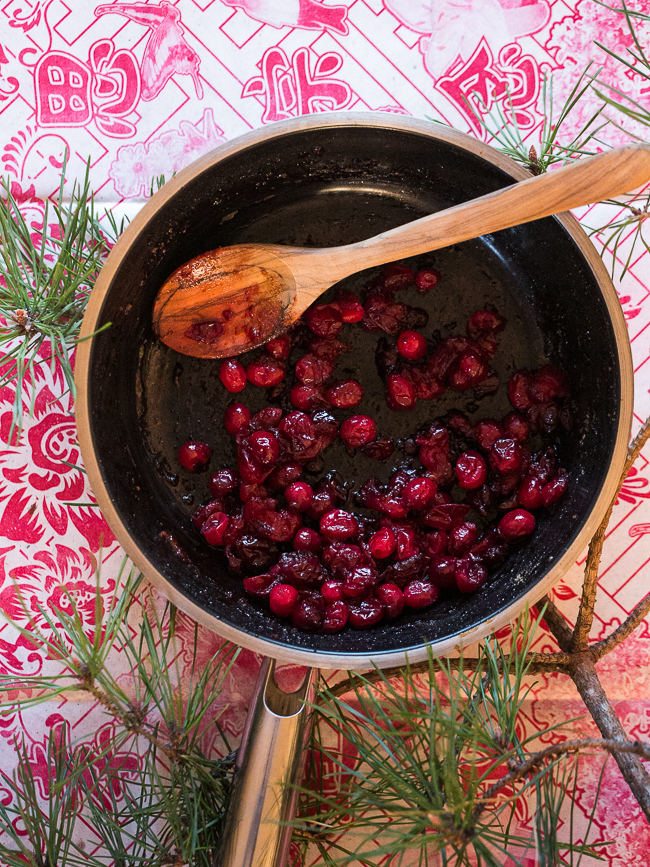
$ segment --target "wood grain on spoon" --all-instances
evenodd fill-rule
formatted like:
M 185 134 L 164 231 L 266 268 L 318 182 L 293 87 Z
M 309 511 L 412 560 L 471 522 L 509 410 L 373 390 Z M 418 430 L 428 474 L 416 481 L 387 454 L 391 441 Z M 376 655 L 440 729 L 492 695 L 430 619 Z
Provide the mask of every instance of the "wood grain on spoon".
M 650 180 L 650 145 L 640 144 L 618 148 L 538 176 L 412 222 L 355 244 L 331 248 L 301 248 L 267 244 L 227 246 L 203 254 L 179 267 L 164 284 L 155 301 L 153 317 L 154 332 L 163 342 L 181 353 L 198 357 L 219 358 L 236 355 L 262 344 L 287 330 L 324 291 L 345 277 L 368 268 L 420 254 L 632 191 Z

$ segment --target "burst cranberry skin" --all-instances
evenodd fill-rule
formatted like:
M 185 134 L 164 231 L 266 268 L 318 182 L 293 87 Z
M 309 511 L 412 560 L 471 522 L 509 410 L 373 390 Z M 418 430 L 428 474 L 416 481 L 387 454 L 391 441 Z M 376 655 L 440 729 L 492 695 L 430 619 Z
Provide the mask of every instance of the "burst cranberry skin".
M 470 522 L 464 521 L 452 528 L 448 534 L 447 547 L 449 555 L 460 557 L 467 553 L 475 544 L 478 538 L 478 531 L 476 525 Z
M 416 540 L 415 530 L 410 527 L 402 527 L 397 529 L 395 533 L 397 545 L 396 550 L 396 556 L 397 560 L 402 561 L 410 559 L 419 553 L 419 549 Z
M 210 493 L 214 496 L 222 496 L 232 491 L 239 486 L 241 480 L 236 472 L 230 469 L 222 469 L 213 475 L 210 481 Z
M 455 557 L 446 556 L 440 557 L 432 561 L 430 565 L 429 574 L 430 579 L 440 588 L 450 588 L 456 586 L 456 574 L 459 563 L 459 559 Z
M 401 590 L 397 585 L 390 583 L 386 583 L 379 586 L 376 590 L 376 595 L 384 605 L 386 617 L 392 619 L 400 615 L 403 611 L 405 607 L 405 603 L 403 594 Z
M 306 632 L 316 633 L 321 631 L 325 619 L 326 607 L 324 599 L 320 596 L 313 598 L 308 597 L 299 602 L 292 612 L 291 617 L 293 625 Z
M 301 465 L 295 462 L 290 462 L 273 470 L 271 474 L 267 477 L 266 483 L 268 487 L 275 491 L 283 491 L 294 482 L 299 480 L 302 473 Z
M 239 360 L 233 358 L 222 360 L 219 369 L 219 377 L 223 385 L 229 392 L 236 393 L 240 392 L 245 388 L 247 380 L 246 370 Z
M 327 606 L 321 632 L 325 634 L 333 634 L 339 632 L 346 626 L 349 616 L 349 610 L 347 604 L 342 601 L 335 601 Z
M 358 448 L 373 440 L 376 435 L 376 425 L 373 419 L 364 415 L 355 415 L 345 420 L 340 427 L 340 437 L 349 448 Z
M 313 386 L 299 384 L 292 387 L 289 397 L 292 404 L 295 408 L 302 411 L 306 411 L 314 409 L 318 406 L 326 405 L 326 401 L 320 389 Z
M 404 588 L 403 595 L 405 604 L 410 608 L 415 609 L 422 609 L 428 607 L 436 602 L 441 592 L 436 584 L 420 580 L 413 580 Z
M 244 431 L 248 428 L 251 418 L 250 410 L 244 404 L 236 403 L 227 407 L 224 416 L 224 422 L 226 429 L 230 434 L 235 435 Z
M 285 366 L 283 362 L 270 356 L 262 356 L 260 359 L 250 362 L 246 369 L 246 374 L 249 382 L 254 385 L 260 387 L 272 387 L 277 385 L 285 378 L 286 372 Z
M 424 294 L 436 286 L 440 279 L 440 273 L 434 269 L 429 268 L 419 270 L 415 276 L 415 283 L 418 290 L 421 294 Z
M 507 542 L 514 541 L 533 532 L 535 528 L 535 518 L 531 513 L 524 509 L 513 509 L 505 514 L 498 524 L 498 530 L 501 537 Z
M 181 445 L 178 451 L 178 461 L 183 468 L 190 472 L 200 472 L 206 468 L 212 456 L 212 451 L 209 445 L 200 441 L 187 441 Z
M 362 629 L 369 628 L 379 623 L 383 620 L 385 611 L 383 603 L 378 598 L 369 597 L 357 603 L 348 602 L 349 616 L 349 621 L 352 626 L 357 629 Z
M 304 512 L 309 508 L 312 502 L 314 493 L 312 487 L 305 482 L 298 481 L 286 488 L 284 495 L 290 510 L 300 512 Z
M 272 587 L 269 596 L 269 606 L 272 612 L 280 617 L 289 617 L 299 601 L 299 592 L 291 585 L 279 583 Z
M 497 312 L 486 310 L 479 310 L 472 314 L 469 319 L 467 325 L 467 334 L 471 339 L 476 340 L 486 333 L 496 334 L 502 331 L 506 324 L 506 319 Z
M 278 338 L 274 338 L 265 345 L 266 352 L 272 357 L 278 360 L 283 361 L 287 359 L 290 353 L 291 347 L 291 339 L 288 334 Z
M 487 570 L 481 561 L 471 555 L 462 558 L 456 572 L 456 584 L 460 593 L 473 593 L 481 587 L 487 578 Z
M 502 426 L 495 419 L 486 419 L 477 423 L 474 430 L 474 434 L 480 446 L 488 451 L 499 438 L 503 438 L 504 432 Z
M 297 379 L 304 385 L 317 386 L 323 384 L 326 380 L 330 378 L 334 370 L 334 364 L 330 360 L 323 358 L 319 358 L 312 353 L 308 353 L 300 358 L 296 364 L 294 371 Z
M 485 482 L 487 475 L 487 465 L 485 460 L 481 454 L 472 450 L 468 450 L 460 455 L 456 463 L 456 474 L 459 486 L 464 489 L 468 490 L 472 490 L 481 486 Z
M 503 437 L 495 441 L 490 451 L 489 458 L 490 464 L 498 471 L 504 473 L 509 471 L 518 469 L 522 461 L 522 454 L 520 445 L 510 437 Z
M 247 593 L 258 598 L 268 598 L 273 587 L 279 583 L 279 579 L 276 574 L 267 573 L 243 578 L 243 584 L 244 588 Z
M 340 509 L 335 509 L 326 513 L 320 520 L 320 529 L 321 535 L 328 539 L 340 541 L 356 536 L 359 531 L 359 527 L 357 519 L 350 513 Z
M 351 408 L 358 405 L 362 400 L 364 393 L 363 387 L 355 380 L 345 380 L 329 386 L 326 391 L 326 396 L 331 405 L 338 408 Z
M 410 410 L 415 406 L 416 402 L 415 390 L 413 384 L 405 377 L 399 374 L 390 374 L 387 378 L 387 390 L 386 399 L 389 407 L 394 410 Z
M 225 507 L 223 499 L 220 497 L 216 497 L 209 502 L 198 507 L 194 512 L 192 516 L 193 523 L 197 530 L 200 530 L 203 525 L 210 515 L 215 512 L 223 512 Z
M 397 348 L 399 353 L 405 358 L 410 361 L 418 361 L 426 355 L 427 349 L 427 342 L 423 335 L 415 331 L 409 330 L 401 332 L 397 340 Z
M 307 310 L 306 317 L 307 327 L 317 336 L 331 338 L 336 337 L 342 326 L 343 320 L 341 312 L 336 306 L 327 304 L 317 304 L 312 306 Z
M 364 316 L 364 310 L 363 306 L 356 296 L 352 292 L 345 290 L 340 290 L 337 295 L 337 299 L 336 303 L 341 313 L 343 322 L 352 323 L 360 322 Z
M 201 527 L 201 533 L 209 544 L 215 546 L 222 545 L 224 541 L 224 536 L 228 528 L 229 518 L 224 512 L 217 511 L 212 513 L 203 524 Z
M 274 433 L 269 431 L 256 431 L 247 437 L 247 444 L 252 453 L 262 466 L 267 466 L 275 462 L 279 456 L 280 451 L 278 442 Z
M 527 475 L 523 480 L 518 490 L 517 497 L 519 504 L 526 509 L 532 509 L 539 508 L 543 503 L 542 492 L 543 488 L 543 484 L 539 479 L 531 475 Z
M 293 541 L 294 550 L 298 552 L 306 552 L 319 554 L 322 550 L 323 546 L 323 541 L 320 535 L 313 529 L 302 527 L 295 535 Z
M 503 420 L 503 427 L 506 435 L 519 442 L 525 442 L 528 438 L 530 431 L 528 423 L 524 417 L 518 411 L 513 411 L 505 416 Z
M 363 453 L 372 459 L 377 460 L 386 460 L 393 454 L 395 447 L 393 440 L 388 437 L 382 437 L 366 444 L 363 448 Z

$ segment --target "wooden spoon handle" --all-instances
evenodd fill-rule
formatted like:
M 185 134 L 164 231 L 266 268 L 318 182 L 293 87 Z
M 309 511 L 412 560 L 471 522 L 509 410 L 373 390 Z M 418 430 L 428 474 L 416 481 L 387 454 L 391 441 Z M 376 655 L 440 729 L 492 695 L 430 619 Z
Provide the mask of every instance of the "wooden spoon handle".
M 347 274 L 403 258 L 416 255 L 609 198 L 631 191 L 650 181 L 650 144 L 635 144 L 614 149 L 574 163 L 423 218 L 355 244 L 335 249 L 337 253 L 345 251 Z

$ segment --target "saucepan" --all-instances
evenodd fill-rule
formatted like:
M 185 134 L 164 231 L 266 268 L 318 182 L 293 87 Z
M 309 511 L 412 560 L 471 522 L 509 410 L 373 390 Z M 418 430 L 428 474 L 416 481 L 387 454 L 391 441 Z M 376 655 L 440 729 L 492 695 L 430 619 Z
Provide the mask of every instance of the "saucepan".
M 235 243 L 266 242 L 303 246 L 334 246 L 362 239 L 528 177 L 527 171 L 485 144 L 440 125 L 387 114 L 319 114 L 271 125 L 219 147 L 171 179 L 135 218 L 113 249 L 92 293 L 82 332 L 97 335 L 79 345 L 77 360 L 77 420 L 82 453 L 92 487 L 108 523 L 135 564 L 182 610 L 233 642 L 274 659 L 319 668 L 367 669 L 371 662 L 381 668 L 425 658 L 428 646 L 439 656 L 475 641 L 510 621 L 528 603 L 536 602 L 579 556 L 604 514 L 624 464 L 632 417 L 632 362 L 624 318 L 613 285 L 592 245 L 571 215 L 563 213 L 432 253 L 428 262 L 441 273 L 440 284 L 419 302 L 429 311 L 428 333 L 461 333 L 471 312 L 491 305 L 509 320 L 495 367 L 503 382 L 516 369 L 535 369 L 549 362 L 565 371 L 571 386 L 573 427 L 553 434 L 553 444 L 570 478 L 565 497 L 539 518 L 536 531 L 472 596 L 449 591 L 437 604 L 363 631 L 346 630 L 334 635 L 302 633 L 245 594 L 240 575 L 229 572 L 225 558 L 192 527 L 191 512 L 208 497 L 207 475 L 192 475 L 179 468 L 176 455 L 180 443 L 193 438 L 213 446 L 212 468 L 235 465 L 235 447 L 223 428 L 223 411 L 233 398 L 218 381 L 218 362 L 181 356 L 157 341 L 151 327 L 152 306 L 159 287 L 178 266 L 204 251 Z M 381 432 L 403 441 L 423 423 L 455 407 L 475 419 L 508 412 L 508 401 L 488 407 L 468 392 L 419 403 L 413 414 L 388 411 L 372 354 L 361 341 L 350 373 L 361 380 Z M 374 461 L 333 445 L 322 472 L 335 469 L 351 483 L 382 473 Z M 244 399 L 253 412 L 265 405 L 266 391 L 249 386 Z M 294 717 L 296 705 L 275 698 L 278 713 Z

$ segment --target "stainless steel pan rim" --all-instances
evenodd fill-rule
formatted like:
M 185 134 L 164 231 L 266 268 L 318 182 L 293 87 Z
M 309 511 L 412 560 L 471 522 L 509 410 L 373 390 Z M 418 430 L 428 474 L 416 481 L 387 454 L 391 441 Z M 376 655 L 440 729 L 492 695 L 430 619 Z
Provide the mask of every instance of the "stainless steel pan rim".
M 76 419 L 81 450 L 91 486 L 106 520 L 132 561 L 175 605 L 197 621 L 219 633 L 224 638 L 250 650 L 288 662 L 326 668 L 368 669 L 370 662 L 367 652 L 335 654 L 302 648 L 294 648 L 247 633 L 210 614 L 171 585 L 165 576 L 145 557 L 112 503 L 98 464 L 89 419 L 89 369 L 93 340 L 87 338 L 96 330 L 105 298 L 119 263 L 153 215 L 190 181 L 200 175 L 206 168 L 258 143 L 296 131 L 357 126 L 400 130 L 446 141 L 476 154 L 502 169 L 516 181 L 530 176 L 523 168 L 490 147 L 459 132 L 422 121 L 379 113 L 359 113 L 320 114 L 277 123 L 246 134 L 217 148 L 182 171 L 145 205 L 120 238 L 99 277 L 90 299 L 84 320 L 76 360 Z M 568 549 L 550 565 L 543 579 L 511 605 L 473 627 L 432 644 L 435 655 L 449 654 L 482 638 L 512 621 L 526 605 L 533 604 L 551 588 L 578 558 L 600 524 L 615 493 L 625 462 L 629 441 L 633 407 L 633 367 L 626 324 L 613 284 L 597 252 L 575 219 L 568 213 L 556 217 L 584 257 L 596 279 L 614 331 L 620 371 L 620 413 L 608 474 L 589 516 Z M 424 638 L 422 644 L 374 654 L 371 662 L 380 667 L 399 665 L 408 658 L 412 663 L 427 658 L 427 644 Z

